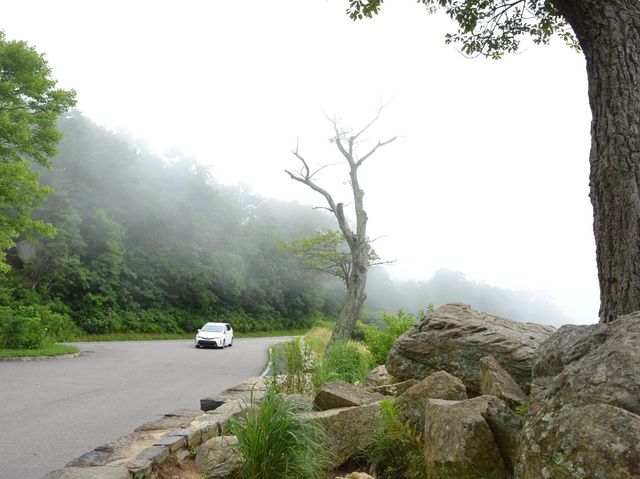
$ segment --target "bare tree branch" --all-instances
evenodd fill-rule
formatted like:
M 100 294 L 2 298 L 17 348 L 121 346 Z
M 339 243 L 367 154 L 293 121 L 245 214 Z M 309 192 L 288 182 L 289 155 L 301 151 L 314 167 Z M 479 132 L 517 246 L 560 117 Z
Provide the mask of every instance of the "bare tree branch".
M 358 167 L 367 159 L 377 150 L 382 147 L 391 143 L 397 139 L 399 137 L 395 136 L 385 141 L 378 141 L 378 143 L 366 154 L 357 161 L 356 164 Z
M 363 128 L 360 131 L 350 138 L 350 142 L 353 143 L 358 137 L 369 129 L 379 118 L 385 106 L 383 103 L 379 108 L 374 118 Z

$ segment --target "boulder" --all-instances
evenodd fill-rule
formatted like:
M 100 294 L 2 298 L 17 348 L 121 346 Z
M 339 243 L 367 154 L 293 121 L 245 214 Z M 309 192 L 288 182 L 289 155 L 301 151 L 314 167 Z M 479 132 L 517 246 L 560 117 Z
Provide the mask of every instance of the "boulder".
M 400 407 L 405 418 L 420 430 L 424 427 L 424 415 L 426 403 L 428 399 L 460 400 L 467 400 L 466 389 L 461 380 L 443 371 L 439 371 L 430 375 L 407 390 L 396 398 L 396 405 Z
M 384 398 L 380 393 L 372 393 L 360 387 L 358 387 L 344 381 L 338 380 L 325 383 L 317 393 L 314 399 L 314 404 L 321 410 L 354 406 L 359 406 L 378 401 Z
M 371 445 L 374 441 L 379 425 L 380 401 L 362 406 L 349 407 L 305 413 L 302 415 L 306 418 L 317 421 L 325 430 L 331 440 L 331 458 L 333 467 L 337 467 L 343 464 L 351 457 Z
M 472 399 L 461 401 L 452 401 L 436 399 L 428 399 L 426 405 L 424 423 L 425 455 L 429 472 L 440 479 L 507 479 L 511 476 L 518 438 L 521 426 L 521 418 L 516 414 L 501 400 L 492 396 L 480 396 Z
M 516 479 L 630 479 L 640 477 L 640 417 L 623 409 L 605 404 L 593 404 L 575 408 L 570 406 L 530 417 L 524 427 L 515 472 Z
M 343 477 L 345 478 L 343 479 L 375 479 L 370 475 L 363 472 L 352 472 Z
M 572 479 L 599 478 L 616 479 L 640 477 L 640 311 L 620 317 L 611 323 L 585 326 L 563 326 L 538 349 L 533 368 L 533 384 L 527 417 L 518 451 L 516 479 L 542 478 L 549 479 Z
M 536 389 L 535 398 L 549 405 L 582 405 L 598 403 L 610 404 L 640 415 L 640 311 L 619 318 L 611 323 L 586 326 L 562 326 L 537 352 L 533 368 L 533 382 Z
M 367 388 L 373 388 L 382 386 L 386 386 L 394 383 L 398 381 L 390 375 L 386 369 L 385 365 L 380 365 L 368 372 L 363 385 Z
M 487 356 L 480 359 L 479 365 L 481 378 L 480 383 L 481 393 L 484 395 L 492 395 L 498 397 L 507 403 L 513 409 L 527 402 L 527 397 L 522 389 L 499 363 L 493 356 Z
M 203 477 L 210 479 L 218 479 L 236 477 L 241 467 L 241 458 L 233 447 L 238 441 L 235 436 L 219 436 L 211 439 L 199 446 L 195 461 L 195 467 L 197 472 L 201 473 Z
M 410 380 L 403 381 L 396 383 L 380 386 L 366 388 L 371 392 L 379 393 L 386 396 L 398 396 L 402 394 L 410 388 L 419 383 L 414 379 L 408 379 Z
M 530 383 L 533 354 L 537 347 L 556 330 L 551 326 L 518 322 L 494 316 L 474 310 L 468 305 L 455 303 L 445 305 L 437 309 L 412 329 L 400 336 L 389 353 L 386 367 L 390 374 L 401 379 L 423 379 L 433 372 L 443 370 L 461 379 L 471 394 L 480 394 L 480 375 L 477 367 L 479 359 L 492 354 L 523 389 L 528 392 Z

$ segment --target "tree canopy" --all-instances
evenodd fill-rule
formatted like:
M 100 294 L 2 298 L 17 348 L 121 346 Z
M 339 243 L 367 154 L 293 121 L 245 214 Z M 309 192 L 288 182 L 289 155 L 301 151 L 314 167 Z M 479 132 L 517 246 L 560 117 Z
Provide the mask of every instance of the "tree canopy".
M 555 36 L 560 38 L 573 48 L 580 48 L 571 28 L 551 0 L 419 0 L 431 13 L 442 8 L 458 25 L 458 30 L 454 33 L 446 34 L 445 42 L 459 45 L 463 53 L 471 56 L 482 55 L 493 58 L 501 58 L 503 54 L 518 51 L 522 37 L 530 37 L 536 44 L 547 44 Z M 369 18 L 379 13 L 384 0 L 349 0 L 348 14 L 353 19 Z
M 95 333 L 135 331 L 146 332 L 194 331 L 203 322 L 217 318 L 232 322 L 239 331 L 309 326 L 316 315 L 334 314 L 342 294 L 330 279 L 314 278 L 290 256 L 277 250 L 280 243 L 309 235 L 329 225 L 328 215 L 301 205 L 262 198 L 240 188 L 218 185 L 207 169 L 183 157 L 162 158 L 122 136 L 99 127 L 77 112 L 73 112 L 60 121 L 59 128 L 65 134 L 50 168 L 40 170 L 42 183 L 53 190 L 36 214 L 38 220 L 55 226 L 58 234 L 41 242 L 31 254 L 23 254 L 21 248 L 10 250 L 9 261 L 14 267 L 12 275 L 4 280 L 5 293 L 14 304 L 32 304 L 32 291 L 40 295 L 36 301 L 68 314 L 84 331 Z
M 48 223 L 32 219 L 32 211 L 50 190 L 38 183 L 38 175 L 32 168 L 34 163 L 45 166 L 49 164 L 49 158 L 56 153 L 56 145 L 61 136 L 57 128 L 57 119 L 75 104 L 75 92 L 57 88 L 50 69 L 43 55 L 22 41 L 8 41 L 0 30 L 0 271 L 7 271 L 9 267 L 5 264 L 6 250 L 14 245 L 14 240 L 21 234 L 38 235 L 50 235 L 54 230 Z

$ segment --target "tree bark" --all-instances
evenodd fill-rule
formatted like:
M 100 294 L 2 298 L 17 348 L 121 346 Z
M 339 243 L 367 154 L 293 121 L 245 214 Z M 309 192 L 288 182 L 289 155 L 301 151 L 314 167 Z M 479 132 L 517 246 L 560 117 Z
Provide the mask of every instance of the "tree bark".
M 367 240 L 355 245 L 356 251 L 352 250 L 352 265 L 350 274 L 346 281 L 347 287 L 346 299 L 335 327 L 330 340 L 330 345 L 339 340 L 348 340 L 353 332 L 357 321 L 361 315 L 366 296 L 365 290 L 369 263 L 369 251 L 370 247 Z
M 590 196 L 594 211 L 594 228 L 601 301 L 600 322 L 610 322 L 620 316 L 640 309 L 640 2 L 636 0 L 553 0 L 555 5 L 573 28 L 586 58 L 589 87 L 589 99 L 592 112 L 590 166 Z

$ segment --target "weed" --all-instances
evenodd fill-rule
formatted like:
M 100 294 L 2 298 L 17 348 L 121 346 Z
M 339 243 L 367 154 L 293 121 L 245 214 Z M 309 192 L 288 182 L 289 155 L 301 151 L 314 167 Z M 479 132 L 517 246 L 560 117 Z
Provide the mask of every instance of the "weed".
M 374 444 L 364 452 L 365 458 L 370 465 L 375 476 L 381 479 L 393 479 L 397 478 L 416 479 L 425 477 L 426 467 L 424 452 L 424 442 L 422 434 L 416 431 L 410 423 L 402 421 L 401 409 L 389 400 L 382 400 L 378 431 L 376 435 Z

